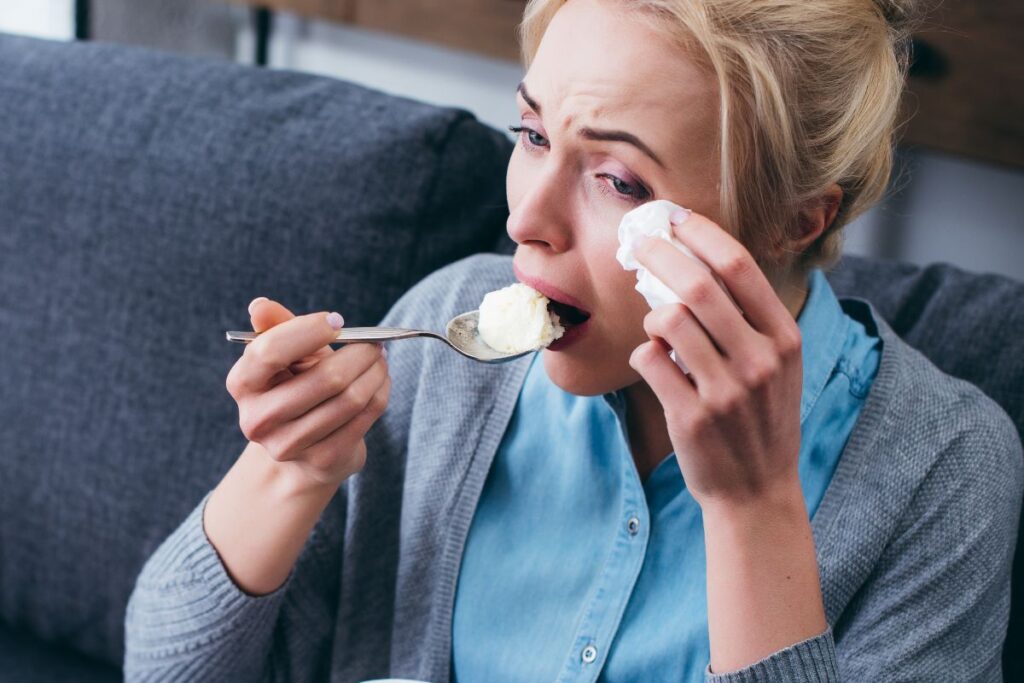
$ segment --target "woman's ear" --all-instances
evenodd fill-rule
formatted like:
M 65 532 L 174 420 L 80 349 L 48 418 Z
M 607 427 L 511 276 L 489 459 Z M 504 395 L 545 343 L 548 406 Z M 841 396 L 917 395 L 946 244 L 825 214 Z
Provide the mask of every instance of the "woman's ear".
M 828 228 L 834 221 L 838 213 L 843 197 L 843 192 L 838 184 L 832 183 L 826 190 L 821 199 L 821 204 L 824 214 L 822 231 Z
M 803 253 L 834 222 L 844 194 L 838 184 L 833 183 L 818 197 L 805 203 L 798 215 L 799 234 L 787 236 L 775 247 L 776 255 Z

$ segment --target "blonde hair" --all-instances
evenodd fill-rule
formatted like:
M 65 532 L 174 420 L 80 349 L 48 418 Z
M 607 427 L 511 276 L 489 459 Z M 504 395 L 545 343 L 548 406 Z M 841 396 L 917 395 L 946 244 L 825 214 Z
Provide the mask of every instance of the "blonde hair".
M 647 20 L 703 60 L 716 77 L 719 89 L 720 202 L 723 218 L 767 271 L 779 267 L 763 255 L 783 238 L 800 236 L 801 210 L 821 198 L 834 182 L 844 192 L 834 221 L 803 253 L 794 255 L 794 267 L 800 272 L 833 265 L 840 257 L 843 227 L 883 196 L 891 173 L 895 125 L 907 68 L 912 2 L 905 0 L 632 0 L 616 4 L 631 17 Z M 566 0 L 529 0 L 518 32 L 524 66 L 529 67 L 550 21 Z

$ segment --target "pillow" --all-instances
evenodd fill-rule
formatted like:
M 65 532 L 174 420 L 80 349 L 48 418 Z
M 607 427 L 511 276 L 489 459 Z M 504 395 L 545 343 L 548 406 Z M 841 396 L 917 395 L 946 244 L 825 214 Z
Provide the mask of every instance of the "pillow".
M 0 403 L 0 620 L 119 665 L 122 659 L 124 609 L 141 564 L 238 457 L 245 444 L 224 379 L 244 348 L 224 340 L 226 329 L 250 329 L 246 305 L 257 295 L 272 297 L 298 313 L 337 309 L 351 325 L 373 325 L 416 280 L 449 262 L 492 247 L 503 232 L 507 212 L 504 177 L 512 142 L 462 110 L 437 107 L 326 78 L 163 54 L 126 46 L 51 42 L 0 35 L 0 324 L 3 387 Z

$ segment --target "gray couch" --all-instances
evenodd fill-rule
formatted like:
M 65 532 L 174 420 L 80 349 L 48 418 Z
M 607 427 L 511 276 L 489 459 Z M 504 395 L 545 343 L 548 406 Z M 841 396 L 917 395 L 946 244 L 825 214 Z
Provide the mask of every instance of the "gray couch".
M 119 679 L 125 603 L 144 560 L 223 474 L 245 445 L 223 380 L 241 348 L 224 341 L 223 330 L 247 327 L 246 304 L 256 295 L 272 296 L 297 311 L 340 310 L 351 324 L 373 324 L 415 281 L 444 264 L 477 251 L 506 251 L 504 174 L 512 142 L 462 110 L 436 107 L 325 78 L 191 59 L 120 46 L 55 43 L 0 35 L 0 564 L 0 681 L 105 681 Z M 926 268 L 849 258 L 829 277 L 840 295 L 866 297 L 911 342 L 947 371 L 980 385 L 1024 428 L 1024 285 L 996 276 L 971 274 L 943 264 Z M 1021 672 L 1021 663 L 1008 659 L 1008 672 Z

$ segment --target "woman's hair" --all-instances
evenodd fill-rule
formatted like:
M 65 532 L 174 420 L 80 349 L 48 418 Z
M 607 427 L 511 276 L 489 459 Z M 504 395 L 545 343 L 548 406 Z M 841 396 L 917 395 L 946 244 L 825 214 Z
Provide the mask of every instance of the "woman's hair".
M 784 236 L 801 234 L 801 209 L 820 199 L 834 182 L 844 191 L 836 218 L 817 240 L 795 259 L 795 267 L 802 272 L 836 263 L 842 249 L 842 227 L 868 208 L 884 194 L 891 174 L 895 124 L 907 69 L 913 0 L 631 0 L 624 2 L 607 1 L 632 17 L 651 21 L 704 63 L 715 75 L 720 95 L 720 200 L 724 222 L 732 226 L 763 268 L 775 270 L 779 264 L 767 261 L 763 254 Z M 518 32 L 524 65 L 529 67 L 551 18 L 567 0 L 529 0 Z

